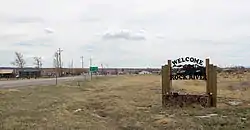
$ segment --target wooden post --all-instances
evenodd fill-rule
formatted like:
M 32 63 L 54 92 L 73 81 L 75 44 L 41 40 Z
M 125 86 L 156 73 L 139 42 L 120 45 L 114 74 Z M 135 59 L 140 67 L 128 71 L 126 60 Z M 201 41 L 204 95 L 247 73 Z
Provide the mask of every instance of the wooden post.
M 162 106 L 165 107 L 166 105 L 166 96 L 165 96 L 167 93 L 167 73 L 168 75 L 167 70 L 167 65 L 163 65 L 165 66 L 162 66 L 161 75 L 162 73 Z
M 208 78 L 210 78 L 209 74 L 211 74 L 209 72 L 210 68 L 209 63 L 209 59 L 206 59 L 205 63 L 206 61 L 206 79 L 207 77 L 206 84 L 206 92 L 209 96 L 211 92 L 209 83 L 210 79 Z
M 172 85 L 172 80 L 170 80 L 171 78 L 171 68 L 172 70 L 171 60 L 168 60 L 167 75 L 168 73 L 167 82 L 167 86 L 168 84 L 167 89 L 167 94 L 170 94 L 171 89 Z
M 212 107 L 216 107 L 217 105 L 217 73 L 216 68 L 218 67 L 214 66 L 212 68 L 212 76 L 213 74 L 212 79 L 212 87 L 211 85 L 212 89 Z
M 207 85 L 209 97 L 208 103 L 210 108 L 212 105 L 212 98 L 213 100 L 212 94 L 212 90 L 213 86 L 212 88 L 213 84 L 213 65 L 211 64 L 209 64 L 208 67 L 209 68 L 208 75 L 207 83 L 208 87 Z

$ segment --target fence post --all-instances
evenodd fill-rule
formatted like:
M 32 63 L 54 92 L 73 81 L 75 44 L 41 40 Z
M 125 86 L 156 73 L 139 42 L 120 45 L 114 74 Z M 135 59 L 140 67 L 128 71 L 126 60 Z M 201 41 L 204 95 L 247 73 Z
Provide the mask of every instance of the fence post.
M 161 75 L 162 73 L 162 106 L 165 107 L 166 105 L 166 97 L 165 96 L 167 92 L 167 65 L 163 65 L 165 66 L 162 66 Z
M 216 72 L 217 69 L 216 68 L 218 67 L 214 66 L 212 68 L 212 73 L 213 77 L 212 75 L 212 81 L 213 85 L 211 86 L 212 88 L 212 107 L 216 107 L 217 105 L 217 70 Z
M 170 94 L 171 89 L 172 85 L 172 80 L 169 79 L 171 79 L 171 75 L 172 71 L 171 72 L 172 67 L 171 69 L 172 64 L 171 66 L 171 60 L 168 60 L 167 74 L 167 94 Z
M 209 64 L 208 67 L 209 68 L 208 75 L 207 83 L 208 87 L 207 85 L 208 89 L 207 87 L 208 91 L 209 101 L 208 102 L 210 108 L 212 106 L 213 94 L 213 89 L 212 91 L 213 87 L 213 75 L 214 77 L 213 72 L 213 65 L 211 64 Z
M 209 96 L 211 92 L 210 87 L 209 80 L 210 82 L 210 74 L 209 76 L 210 72 L 209 73 L 210 69 L 210 66 L 209 59 L 206 59 L 206 80 L 207 78 L 206 83 L 206 92 Z

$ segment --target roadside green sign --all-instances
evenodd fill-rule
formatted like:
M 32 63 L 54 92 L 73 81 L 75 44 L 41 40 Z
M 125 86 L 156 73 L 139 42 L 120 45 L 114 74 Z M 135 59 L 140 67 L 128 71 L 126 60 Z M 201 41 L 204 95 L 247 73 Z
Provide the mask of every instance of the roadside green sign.
M 98 71 L 98 67 L 90 67 L 90 71 L 93 72 L 97 72 Z

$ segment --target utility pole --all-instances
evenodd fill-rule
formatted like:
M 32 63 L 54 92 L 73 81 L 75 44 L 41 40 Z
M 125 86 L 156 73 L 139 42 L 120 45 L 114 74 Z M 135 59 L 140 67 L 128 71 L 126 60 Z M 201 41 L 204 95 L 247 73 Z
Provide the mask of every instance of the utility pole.
M 63 50 L 62 51 L 60 47 L 58 50 L 59 62 L 60 74 L 59 73 L 60 77 L 62 74 L 62 66 L 61 53 Z
M 84 61 L 83 56 L 79 57 L 81 58 L 81 64 L 82 68 L 84 68 L 83 64 L 84 66 L 84 62 L 83 59 Z
M 79 57 L 81 58 L 81 61 L 82 73 L 85 77 L 85 81 L 86 79 L 86 77 L 84 69 L 84 57 L 83 56 Z
M 90 68 L 92 65 L 92 58 L 90 58 Z
M 74 74 L 74 62 L 72 58 L 72 63 L 71 64 L 73 76 L 74 76 L 75 72 Z
M 69 61 L 68 65 L 68 69 L 66 70 L 68 70 L 68 74 L 71 74 L 71 62 Z
M 90 76 L 90 77 L 92 81 L 92 71 L 90 71 L 90 69 L 92 66 L 92 58 L 90 56 L 90 68 L 89 66 Z
M 58 52 L 56 52 L 56 86 L 58 83 L 58 78 L 57 80 L 58 76 L 58 71 L 59 65 L 58 67 L 59 63 L 58 65 L 59 61 Z
M 104 75 L 104 71 L 103 64 L 101 64 L 102 71 L 102 75 Z

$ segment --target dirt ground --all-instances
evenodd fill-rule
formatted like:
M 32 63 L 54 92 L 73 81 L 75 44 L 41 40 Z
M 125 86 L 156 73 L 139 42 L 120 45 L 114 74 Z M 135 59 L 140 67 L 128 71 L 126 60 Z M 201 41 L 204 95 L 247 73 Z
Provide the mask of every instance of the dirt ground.
M 243 129 L 250 130 L 250 88 L 250 80 L 248 74 L 240 75 L 226 75 L 220 74 L 218 77 L 218 108 L 204 108 L 197 106 L 193 106 L 182 108 L 170 107 L 163 110 L 161 106 L 161 77 L 157 75 L 125 76 L 95 78 L 91 81 L 78 81 L 70 82 L 57 86 L 53 86 L 41 87 L 37 86 L 18 89 L 0 89 L 0 130 L 14 130 L 12 129 L 24 130 L 89 130 L 178 130 L 239 130 Z M 173 90 L 178 91 L 183 91 L 193 93 L 200 93 L 205 92 L 205 83 L 201 81 L 173 81 Z

